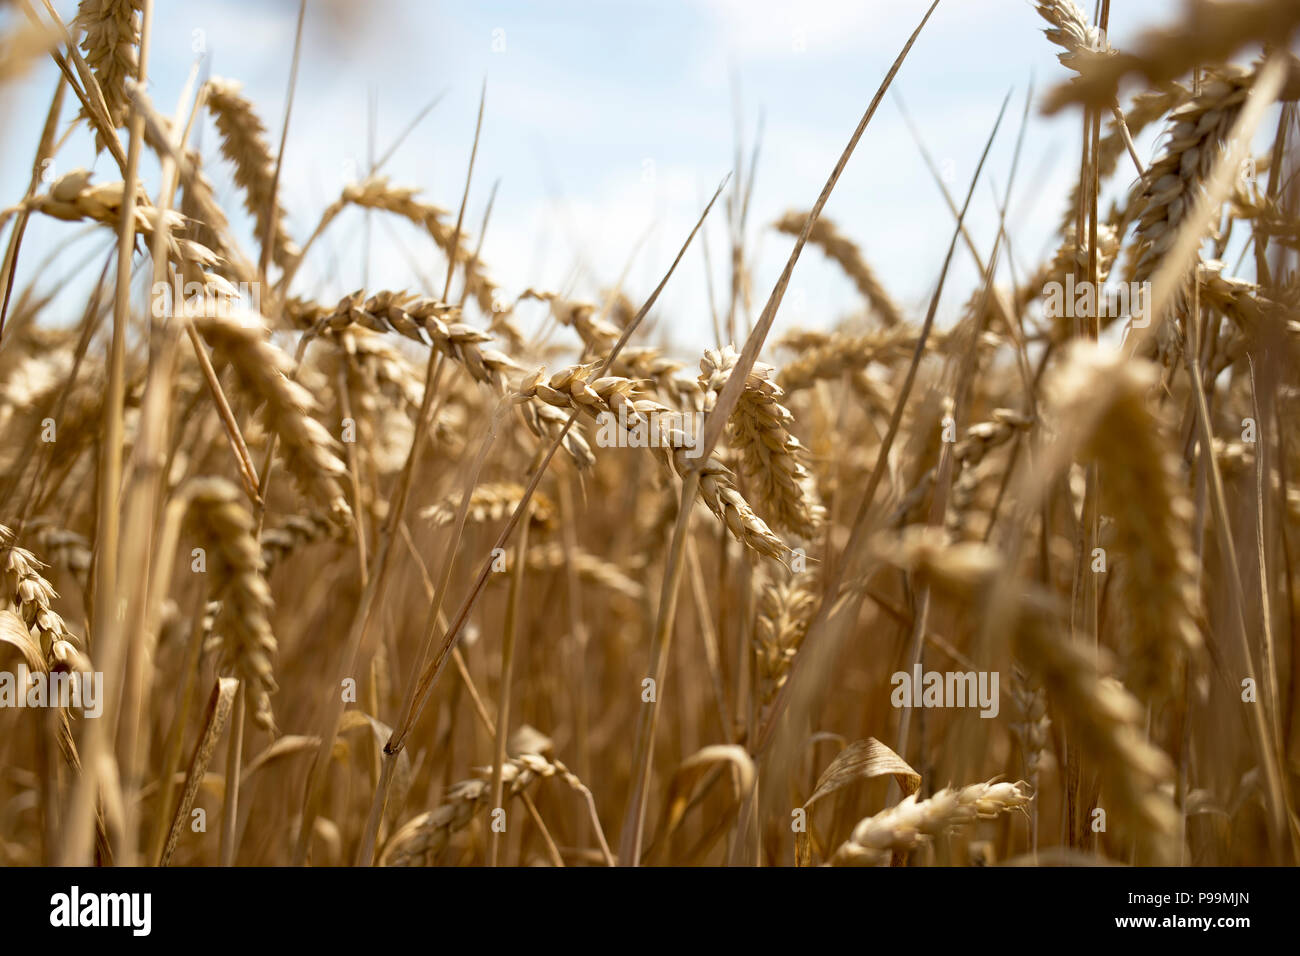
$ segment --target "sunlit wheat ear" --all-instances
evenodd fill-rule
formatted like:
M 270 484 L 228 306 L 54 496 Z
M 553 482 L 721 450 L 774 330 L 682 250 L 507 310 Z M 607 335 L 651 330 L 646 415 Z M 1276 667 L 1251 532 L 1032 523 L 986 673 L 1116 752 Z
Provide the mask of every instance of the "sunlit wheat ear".
M 825 517 L 806 467 L 807 450 L 790 431 L 794 415 L 779 401 L 784 391 L 772 381 L 773 368 L 756 362 L 746 379 L 744 389 L 728 420 L 728 434 L 732 445 L 741 456 L 742 470 L 755 491 L 758 509 L 773 527 L 806 539 L 812 538 Z M 704 410 L 708 414 L 740 358 L 734 347 L 727 346 L 721 349 L 707 349 L 701 361 L 700 387 L 704 392 Z
M 460 309 L 437 300 L 405 292 L 385 291 L 368 294 L 360 290 L 342 298 L 333 308 L 295 299 L 288 304 L 287 313 L 300 328 L 340 332 L 356 325 L 374 331 L 395 333 L 416 342 L 428 344 L 462 367 L 474 381 L 486 384 L 498 394 L 505 394 L 508 375 L 519 370 L 519 366 L 506 355 L 486 345 L 492 341 L 492 336 L 460 321 Z
M 511 515 L 521 501 L 525 490 L 522 485 L 512 482 L 498 482 L 477 484 L 471 493 L 466 520 L 470 523 L 482 523 L 503 520 Z M 462 498 L 460 494 L 456 493 L 422 510 L 419 515 L 435 526 L 450 524 L 455 520 Z M 537 491 L 532 495 L 529 516 L 536 530 L 549 530 L 554 527 L 556 518 L 554 504 L 544 493 Z
M 1135 283 L 1149 282 L 1164 256 L 1173 245 L 1184 219 L 1190 214 L 1223 147 L 1223 143 L 1249 95 L 1256 71 L 1242 67 L 1227 66 L 1210 71 L 1195 96 L 1171 114 L 1163 150 L 1134 188 L 1128 215 L 1137 222 L 1126 278 Z M 1178 351 L 1178 323 L 1163 325 L 1160 342 L 1162 350 Z
M 206 85 L 206 103 L 220 133 L 222 153 L 233 167 L 235 180 L 243 192 L 246 210 L 254 217 L 257 230 L 255 240 L 259 248 L 270 238 L 274 262 L 283 268 L 293 263 L 301 253 L 288 234 L 285 211 L 274 194 L 276 160 L 266 137 L 266 129 L 250 101 L 241 94 L 241 84 L 213 76 Z M 273 234 L 269 233 L 273 214 L 275 221 Z
M 679 413 L 657 402 L 635 398 L 638 382 L 611 376 L 593 378 L 597 370 L 591 365 L 569 367 L 547 378 L 541 370 L 523 379 L 513 399 L 524 408 L 526 419 L 531 420 L 529 412 L 539 406 L 551 406 L 557 409 L 577 409 L 592 417 L 603 416 L 607 428 L 630 432 L 643 426 L 656 426 L 660 437 L 659 443 L 651 449 L 681 477 L 697 467 L 700 473 L 699 492 L 701 498 L 737 540 L 757 553 L 772 558 L 783 558 L 789 550 L 756 513 L 737 489 L 731 472 L 713 455 L 701 465 L 692 451 L 700 435 L 688 436 L 680 422 Z
M 1080 342 L 1071 349 L 1049 386 L 1054 414 L 1062 430 L 1062 441 L 1077 449 L 1080 458 L 1102 464 L 1101 505 L 1114 522 L 1114 552 L 1107 563 L 1118 567 L 1120 643 L 1129 687 L 1143 699 L 1156 702 L 1167 700 L 1182 687 L 1182 664 L 1188 653 L 1199 649 L 1197 567 L 1191 537 L 1192 505 L 1187 497 L 1173 441 L 1147 398 L 1158 379 L 1158 369 L 1150 363 Z
M 40 572 L 44 565 L 30 552 L 13 544 L 13 532 L 8 528 L 0 524 L 0 575 L 3 575 L 4 598 L 13 608 L 27 627 L 35 632 L 46 660 L 52 663 L 60 656 L 69 653 L 63 644 L 75 648 L 83 647 L 81 641 L 73 635 L 62 618 L 50 605 L 58 596 L 51 584 Z
M 305 496 L 312 498 L 340 523 L 346 522 L 350 511 L 340 483 L 346 469 L 336 452 L 340 445 L 312 415 L 318 406 L 311 394 L 289 377 L 294 367 L 292 360 L 266 338 L 262 325 L 251 315 L 204 315 L 193 318 L 194 324 L 213 349 L 214 363 L 231 367 L 240 390 L 254 406 L 263 407 L 267 427 L 279 437 L 285 466 Z
M 90 220 L 116 230 L 119 225 L 125 190 L 123 182 L 91 183 L 91 174 L 83 169 L 75 169 L 56 179 L 47 192 L 31 199 L 27 205 L 43 214 L 67 221 Z M 150 241 L 160 220 L 168 235 L 166 248 L 170 260 L 176 264 L 186 283 L 197 283 L 207 296 L 232 297 L 238 292 L 229 282 L 214 271 L 221 263 L 220 257 L 208 247 L 181 237 L 184 227 L 184 217 L 172 210 L 160 218 L 158 210 L 149 206 L 147 197 L 138 192 L 135 207 L 135 226 L 137 234 Z
M 1050 42 L 1062 48 L 1063 52 L 1057 55 L 1060 62 L 1076 72 L 1085 73 L 1091 69 L 1095 59 L 1105 56 L 1109 52 L 1102 32 L 1090 24 L 1087 15 L 1071 0 L 1038 0 L 1036 7 L 1040 15 L 1048 22 L 1049 26 L 1044 32 Z
M 386 176 L 373 175 L 344 189 L 342 196 L 344 202 L 362 207 L 386 211 L 404 218 L 425 230 L 444 254 L 450 256 L 454 246 L 456 263 L 468 269 L 468 287 L 483 314 L 491 316 L 496 314 L 498 301 L 498 287 L 488 274 L 481 260 L 475 259 L 472 252 L 474 245 L 472 238 L 462 229 L 457 239 L 455 227 L 445 221 L 449 214 L 443 207 L 417 199 L 420 190 L 392 185 Z
M 128 101 L 126 91 L 126 79 L 134 78 L 138 70 L 138 49 L 141 26 L 141 0 L 81 0 L 73 23 L 84 31 L 80 46 L 103 94 L 110 121 L 115 128 L 124 124 Z M 97 147 L 102 148 L 103 144 L 97 142 Z
M 936 837 L 980 820 L 994 819 L 1003 813 L 1027 806 L 1033 796 L 1026 782 L 989 782 L 942 790 L 928 799 L 918 800 L 916 794 L 909 795 L 898 804 L 858 823 L 849 838 L 835 851 L 830 860 L 832 866 L 880 866 L 888 864 L 895 854 L 906 853 Z
M 208 577 L 208 594 L 221 605 L 213 623 L 208 649 L 219 652 L 225 665 L 243 682 L 249 706 L 257 725 L 270 731 L 274 726 L 270 695 L 277 690 L 272 665 L 278 648 L 269 623 L 273 600 L 264 577 L 253 517 L 245 505 L 243 495 L 235 485 L 221 478 L 198 478 L 181 490 L 187 502 L 186 521 L 188 533 L 206 549 L 205 572 Z
M 1073 104 L 1107 107 L 1113 101 L 1124 78 L 1140 74 L 1149 86 L 1158 87 L 1210 64 L 1225 63 L 1255 51 L 1262 44 L 1283 47 L 1300 26 L 1300 7 L 1288 0 L 1187 0 L 1178 19 L 1146 30 L 1120 54 L 1091 63 L 1083 75 L 1048 91 L 1043 108 L 1051 114 Z M 1300 85 L 1300 75 L 1292 74 L 1291 85 Z M 1300 94 L 1300 89 L 1291 90 L 1288 99 Z
M 894 301 L 867 262 L 865 257 L 857 245 L 839 231 L 833 222 L 823 215 L 817 219 L 808 237 L 808 242 L 818 247 L 846 273 L 886 327 L 900 326 L 904 321 L 902 311 Z M 791 210 L 774 223 L 776 229 L 789 235 L 799 236 L 807 219 L 807 213 Z

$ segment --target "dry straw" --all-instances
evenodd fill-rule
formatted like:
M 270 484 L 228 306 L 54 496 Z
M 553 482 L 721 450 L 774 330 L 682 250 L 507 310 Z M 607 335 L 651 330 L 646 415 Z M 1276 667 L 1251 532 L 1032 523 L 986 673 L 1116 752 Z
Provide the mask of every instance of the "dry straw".
M 1289 828 L 1300 794 L 1282 767 L 1300 766 L 1299 617 L 1300 454 L 1292 431 L 1300 390 L 1300 202 L 1293 178 L 1300 66 L 1287 51 L 1300 23 L 1296 0 L 1193 0 L 1128 43 L 1106 37 L 1108 4 L 1038 0 L 1014 10 L 1054 72 L 1046 105 L 1084 123 L 1070 195 L 1012 178 L 1001 230 L 981 239 L 950 195 L 952 247 L 964 239 L 981 281 L 959 289 L 951 250 L 927 310 L 901 298 L 867 253 L 894 239 L 897 223 L 821 216 L 919 30 L 885 78 L 828 178 L 770 200 L 757 159 L 790 148 L 788 126 L 746 145 L 666 274 L 650 241 L 616 278 L 546 255 L 546 272 L 500 288 L 484 266 L 484 232 L 530 242 L 473 174 L 425 193 L 385 177 L 428 108 L 323 209 L 293 208 L 282 176 L 320 159 L 299 148 L 314 105 L 290 80 L 280 150 L 266 132 L 271 114 L 229 79 L 191 80 L 171 91 L 148 68 L 157 0 L 82 1 L 70 26 L 43 0 L 0 41 L 0 82 L 51 83 L 29 179 L 0 211 L 0 501 L 0 645 L 35 674 L 103 669 L 106 718 L 0 709 L 0 863 L 672 865 L 744 866 L 1023 863 L 1289 865 L 1300 859 Z M 895 673 L 916 664 L 925 672 L 1000 674 L 1001 719 L 981 720 L 968 708 L 896 708 Z M 1151 282 L 1153 330 L 1048 313 L 1055 293 L 1083 280 Z M 795 327 L 781 300 L 809 242 L 846 276 L 847 310 Z M 371 284 L 358 246 L 323 235 L 346 216 L 408 245 L 410 271 Z M 775 237 L 791 253 L 765 307 L 753 299 L 755 228 L 784 208 Z M 490 170 L 496 141 L 443 126 L 426 138 Z M 213 790 L 225 790 L 221 839 L 188 827 Z M 660 297 L 678 265 L 705 278 L 698 301 Z M 236 294 L 274 264 L 256 316 Z M 998 159 L 986 149 L 965 196 L 983 195 Z M 182 302 L 142 294 L 157 281 L 192 283 Z M 1052 240 L 1035 261 L 1024 238 L 1044 225 Z M 678 333 L 692 322 L 712 337 L 687 350 Z M 297 249 L 290 232 L 307 215 L 319 223 Z M 229 198 L 213 182 L 218 161 L 234 174 Z M 621 818 L 618 861 L 603 830 Z M 1028 117 L 1024 156 L 1043 131 Z M 479 130 L 500 122 L 487 97 Z M 664 276 L 647 300 L 638 280 Z

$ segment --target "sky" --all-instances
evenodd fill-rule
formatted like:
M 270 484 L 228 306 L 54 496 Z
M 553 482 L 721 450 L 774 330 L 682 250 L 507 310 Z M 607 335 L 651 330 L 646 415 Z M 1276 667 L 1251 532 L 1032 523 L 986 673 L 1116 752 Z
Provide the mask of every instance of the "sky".
M 482 136 L 466 213 L 467 226 L 476 236 L 493 183 L 498 190 L 482 253 L 490 272 L 511 296 L 530 286 L 588 298 L 626 274 L 625 291 L 639 303 L 661 278 L 714 188 L 734 167 L 738 129 L 748 158 L 762 124 L 747 234 L 756 314 L 771 291 L 794 240 L 769 228 L 784 211 L 810 208 L 869 101 L 928 4 L 922 0 L 546 0 L 481 0 L 477 2 L 308 0 L 302 59 L 281 183 L 291 233 L 301 242 L 345 184 L 363 174 L 432 99 L 442 97 L 383 167 L 395 183 L 421 187 L 425 198 L 454 211 L 461 200 L 481 88 L 487 90 Z M 984 255 L 992 246 L 1028 94 L 1033 96 L 1008 216 L 1013 258 L 1021 276 L 1054 247 L 1053 233 L 1075 175 L 1081 129 L 1077 113 L 1043 118 L 1037 105 L 1044 91 L 1067 78 L 1030 0 L 941 0 L 843 174 L 824 212 L 863 250 L 890 292 L 918 316 L 927 305 L 955 224 L 899 109 L 903 103 L 954 194 L 962 196 L 1005 97 L 1010 103 L 967 220 Z M 159 109 L 172 114 L 192 68 L 241 81 L 277 143 L 282 124 L 298 5 L 294 0 L 168 0 L 156 3 L 149 91 Z M 362 286 L 441 293 L 442 270 L 428 240 L 389 218 L 351 211 L 338 219 L 304 265 L 295 291 L 329 301 Z M 22 195 L 56 76 L 54 65 L 46 63 L 0 92 L 0 114 L 8 132 L 0 146 L 0 194 L 10 203 Z M 849 281 L 811 248 L 801 258 L 776 328 L 826 328 L 861 305 Z M 704 253 L 696 244 L 659 302 L 653 336 L 688 351 L 712 342 Z M 61 251 L 41 277 L 75 311 L 83 299 L 72 294 L 103 234 Z M 1117 47 L 1176 10 L 1172 0 L 1116 0 L 1110 37 Z M 36 218 L 25 242 L 19 284 L 77 227 Z M 56 172 L 89 165 L 98 179 L 118 178 L 110 156 L 95 160 L 88 135 L 75 130 L 56 157 Z M 204 122 L 195 137 L 225 207 L 233 212 L 241 199 L 219 157 L 215 129 Z M 979 273 L 963 250 L 954 264 L 939 312 L 950 319 L 975 286 Z M 715 298 L 722 300 L 729 238 L 720 205 L 706 226 Z M 247 249 L 253 245 L 247 216 L 231 215 Z M 1137 143 L 1144 159 L 1154 155 L 1157 139 L 1150 133 Z M 56 0 L 55 6 L 70 20 L 76 3 Z M 1132 182 L 1122 169 L 1116 189 Z

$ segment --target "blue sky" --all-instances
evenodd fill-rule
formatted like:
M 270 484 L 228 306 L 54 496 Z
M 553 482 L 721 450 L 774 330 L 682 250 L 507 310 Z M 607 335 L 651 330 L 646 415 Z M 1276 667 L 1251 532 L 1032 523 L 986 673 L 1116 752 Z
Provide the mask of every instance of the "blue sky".
M 375 150 L 382 153 L 425 103 L 444 90 L 445 96 L 384 169 L 396 182 L 423 187 L 428 199 L 454 210 L 460 198 L 481 85 L 486 80 L 488 105 L 467 220 L 476 232 L 493 181 L 501 182 L 483 256 L 493 274 L 512 294 L 530 285 L 584 294 L 614 283 L 633 255 L 626 287 L 635 299 L 651 291 L 713 188 L 732 167 L 737 109 L 748 144 L 762 113 L 764 133 L 751 214 L 755 310 L 765 301 L 792 243 L 766 226 L 788 208 L 808 209 L 889 65 L 926 9 L 924 0 L 693 0 L 401 2 L 355 3 L 309 0 L 301 73 L 282 182 L 292 233 L 301 240 L 313 228 L 320 211 L 367 162 L 368 102 L 377 102 Z M 971 233 L 987 252 L 997 225 L 990 183 L 1005 188 L 1026 90 L 1042 91 L 1066 77 L 1030 0 L 943 0 L 895 82 L 930 150 L 951 174 L 950 189 L 963 193 L 1004 95 L 1015 92 L 971 214 Z M 922 312 L 951 234 L 952 220 L 891 97 L 881 106 L 825 211 L 857 241 L 896 298 Z M 172 113 L 201 39 L 207 71 L 240 80 L 278 139 L 297 7 L 292 0 L 169 0 L 156 4 L 151 93 L 160 108 Z M 441 273 L 426 241 L 398 222 L 373 220 L 367 275 L 361 215 L 342 216 L 303 270 L 299 291 L 329 300 L 360 286 L 441 289 Z M 1046 120 L 1033 109 L 1009 219 L 1017 262 L 1026 270 L 1046 251 L 1075 172 L 1080 131 L 1076 116 Z M 0 146 L 0 188 L 9 202 L 21 196 L 56 72 L 44 63 L 26 81 L 8 86 L 0 100 L 8 134 Z M 811 249 L 802 259 L 778 327 L 827 326 L 858 304 L 850 283 Z M 711 339 L 702 254 L 694 248 L 661 301 L 662 333 L 689 350 Z M 1111 38 L 1118 45 L 1175 9 L 1171 0 L 1113 3 Z M 35 221 L 26 241 L 20 282 L 52 244 L 76 232 L 66 224 Z M 215 152 L 215 131 L 206 125 L 198 136 L 218 191 L 232 211 L 240 200 Z M 977 279 L 963 252 L 945 296 L 943 313 L 952 315 Z M 59 171 L 89 163 L 89 139 L 75 134 L 57 157 Z M 724 219 L 715 212 L 708 235 L 719 288 L 726 242 Z M 57 259 L 47 281 L 65 283 L 82 256 L 74 249 Z M 103 156 L 93 166 L 98 177 L 116 175 Z M 69 18 L 76 4 L 63 0 L 55 5 Z M 1150 135 L 1138 144 L 1150 156 Z

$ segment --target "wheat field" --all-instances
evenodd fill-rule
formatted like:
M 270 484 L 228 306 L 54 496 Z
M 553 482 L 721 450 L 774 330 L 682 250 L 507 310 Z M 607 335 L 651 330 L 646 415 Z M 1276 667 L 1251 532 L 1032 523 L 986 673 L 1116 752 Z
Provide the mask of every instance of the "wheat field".
M 662 283 L 642 299 L 615 282 L 583 293 L 498 285 L 481 243 L 499 229 L 478 166 L 479 130 L 444 130 L 463 159 L 464 180 L 435 196 L 372 169 L 321 209 L 291 210 L 312 231 L 292 235 L 280 168 L 299 116 L 267 116 L 235 80 L 193 72 L 184 90 L 148 86 L 152 0 L 84 0 L 66 21 L 48 1 L 16 0 L 0 40 L 0 83 L 56 63 L 49 99 L 20 107 L 45 117 L 26 191 L 0 209 L 0 865 L 683 866 L 1296 865 L 1300 847 L 1300 356 L 1300 6 L 1292 0 L 1194 0 L 1122 49 L 1108 41 L 1109 0 L 1085 10 L 1069 0 L 1022 3 L 1061 62 L 1031 109 L 1069 117 L 1078 132 L 1073 191 L 1039 202 L 1057 230 L 1056 251 L 1027 272 L 1012 266 L 1010 229 L 972 236 L 964 216 L 986 170 L 987 144 L 969 180 L 943 188 L 952 217 L 933 226 L 945 255 L 933 295 L 919 310 L 895 297 L 867 251 L 887 241 L 888 224 L 836 221 L 824 211 L 844 167 L 871 147 L 871 121 L 913 46 L 935 29 L 928 12 L 894 62 L 864 72 L 863 114 L 827 179 L 805 183 L 776 222 L 748 217 L 754 164 L 740 162 L 657 266 Z M 322 301 L 299 275 L 350 209 L 414 226 L 440 295 L 377 287 Z M 698 267 L 706 220 L 731 239 L 711 251 L 710 347 L 701 352 L 650 345 L 645 320 L 682 261 Z M 78 315 L 52 309 L 38 254 L 22 248 L 28 223 L 41 217 L 105 239 L 77 273 L 87 292 Z M 798 328 L 780 308 L 794 269 L 815 257 L 841 268 L 858 294 L 857 308 L 824 328 Z M 749 259 L 757 233 L 790 257 L 774 289 L 755 288 Z M 954 258 L 971 257 L 983 278 L 971 288 L 945 282 Z M 96 156 L 64 149 L 70 128 L 92 132 Z M 962 304 L 956 322 L 938 321 L 940 296 Z M 234 179 L 231 197 L 213 186 L 217 167 Z M 1014 109 L 990 135 L 1014 137 Z M 1158 130 L 1154 157 L 1133 142 Z

